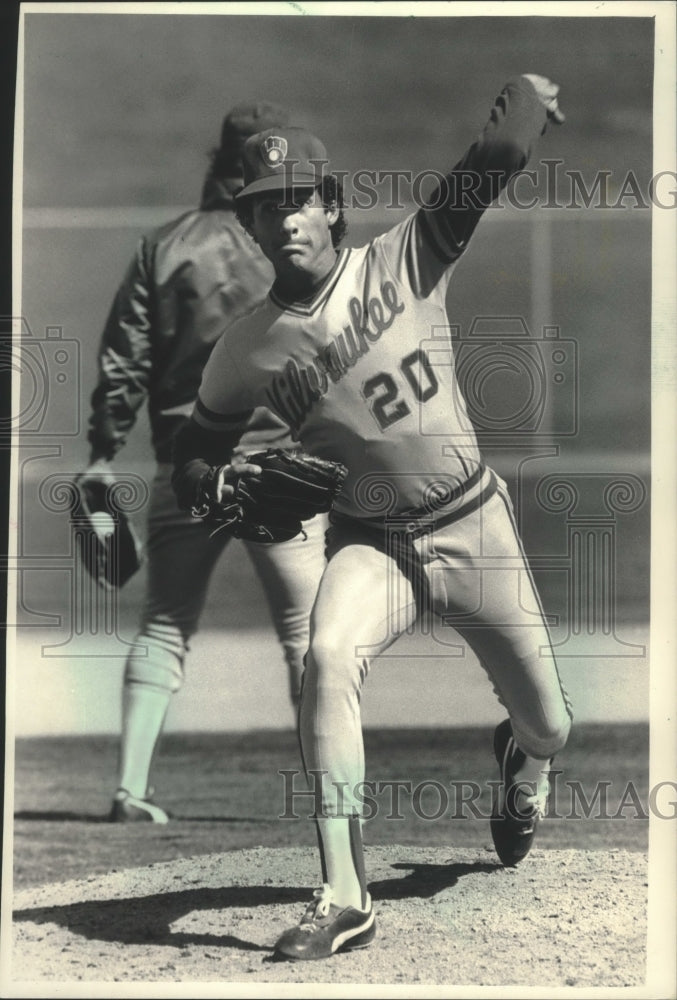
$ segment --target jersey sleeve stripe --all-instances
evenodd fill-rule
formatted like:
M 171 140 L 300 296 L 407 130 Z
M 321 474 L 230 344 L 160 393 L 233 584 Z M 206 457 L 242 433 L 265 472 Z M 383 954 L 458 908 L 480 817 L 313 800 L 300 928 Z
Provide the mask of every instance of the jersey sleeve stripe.
M 212 410 L 205 405 L 198 396 L 195 406 L 195 417 L 198 423 L 202 426 L 209 429 L 214 429 L 227 431 L 244 425 L 252 414 L 253 410 L 248 410 L 237 413 L 222 414 Z

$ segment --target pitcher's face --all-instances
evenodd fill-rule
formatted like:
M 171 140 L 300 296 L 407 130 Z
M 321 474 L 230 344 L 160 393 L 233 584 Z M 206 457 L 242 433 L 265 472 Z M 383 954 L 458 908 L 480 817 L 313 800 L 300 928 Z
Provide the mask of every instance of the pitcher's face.
M 251 233 L 265 255 L 272 263 L 278 277 L 306 273 L 310 276 L 315 276 L 332 267 L 335 259 L 330 227 L 338 217 L 338 211 L 324 206 L 320 192 L 316 189 L 299 188 L 288 191 L 277 191 L 253 197 Z

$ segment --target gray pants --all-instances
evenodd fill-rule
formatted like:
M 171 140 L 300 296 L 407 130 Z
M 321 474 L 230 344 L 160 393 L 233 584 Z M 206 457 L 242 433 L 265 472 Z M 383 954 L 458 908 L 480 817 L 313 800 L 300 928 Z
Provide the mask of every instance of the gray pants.
M 361 691 L 372 659 L 385 651 L 421 612 L 438 618 L 441 637 L 450 625 L 468 642 L 487 672 L 498 697 L 508 712 L 519 747 L 534 758 L 548 759 L 565 745 L 571 725 L 571 707 L 561 684 L 540 602 L 516 530 L 511 502 L 502 482 L 494 496 L 475 512 L 411 543 L 407 570 L 391 556 L 383 545 L 359 525 L 332 525 L 328 535 L 329 560 L 312 614 L 310 646 L 300 712 L 301 747 L 307 769 L 322 773 L 323 806 L 328 816 L 360 811 L 359 791 L 365 776 L 360 709 Z

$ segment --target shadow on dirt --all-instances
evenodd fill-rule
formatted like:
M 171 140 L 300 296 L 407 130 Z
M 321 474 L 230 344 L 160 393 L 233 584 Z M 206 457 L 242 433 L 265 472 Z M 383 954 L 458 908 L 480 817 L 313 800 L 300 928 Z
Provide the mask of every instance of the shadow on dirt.
M 109 823 L 108 814 L 77 813 L 79 812 L 52 810 L 48 811 L 30 810 L 22 810 L 14 813 L 14 819 L 18 821 L 38 822 L 79 822 L 91 824 L 104 823 Z M 189 823 L 260 824 L 273 824 L 278 822 L 278 817 L 232 816 L 206 816 L 179 815 L 171 812 L 170 817 L 173 822 Z
M 251 909 L 262 906 L 306 904 L 312 896 L 312 888 L 250 885 L 195 889 L 108 900 L 95 900 L 56 906 L 29 908 L 15 911 L 13 920 L 41 925 L 56 924 L 88 939 L 126 944 L 148 944 L 173 946 L 206 945 L 236 948 L 249 951 L 270 951 L 271 948 L 227 934 L 195 934 L 172 930 L 172 925 L 183 917 L 201 910 Z M 444 890 L 454 886 L 466 875 L 490 872 L 502 866 L 483 862 L 442 865 L 401 862 L 390 866 L 394 870 L 403 870 L 409 873 L 401 878 L 389 878 L 370 883 L 370 891 L 375 901 L 411 898 L 429 898 Z
M 73 812 L 69 811 L 37 811 L 25 810 L 14 813 L 15 820 L 53 822 L 79 822 L 92 824 L 107 822 L 107 816 Z
M 443 890 L 454 887 L 462 877 L 473 874 L 488 873 L 504 868 L 499 862 L 450 863 L 446 865 L 399 862 L 391 865 L 392 869 L 409 871 L 409 874 L 399 879 L 387 879 L 370 883 L 369 890 L 374 901 L 401 899 L 413 897 L 424 898 L 431 898 Z

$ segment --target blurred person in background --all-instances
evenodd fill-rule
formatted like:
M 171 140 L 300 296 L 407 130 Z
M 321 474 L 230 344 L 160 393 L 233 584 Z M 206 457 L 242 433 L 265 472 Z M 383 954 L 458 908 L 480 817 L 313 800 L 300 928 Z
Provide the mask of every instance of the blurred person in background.
M 146 821 L 166 824 L 169 815 L 151 800 L 149 777 L 153 757 L 172 696 L 182 687 L 189 640 L 197 629 L 212 572 L 231 535 L 225 530 L 210 538 L 210 528 L 197 519 L 178 510 L 170 482 L 171 439 L 192 412 L 205 362 L 224 326 L 247 313 L 265 297 L 274 276 L 271 265 L 236 221 L 233 195 L 243 184 L 241 156 L 246 138 L 266 128 L 289 124 L 288 111 L 266 103 L 245 103 L 232 108 L 223 121 L 220 146 L 213 151 L 199 207 L 142 237 L 112 305 L 100 342 L 98 382 L 91 398 L 90 461 L 79 482 L 116 482 L 111 462 L 125 443 L 141 406 L 147 401 L 156 462 L 148 510 L 146 595 L 138 634 L 125 664 L 122 695 L 122 724 L 117 783 L 109 818 L 114 822 Z M 290 697 L 295 706 L 299 699 L 304 655 L 308 646 L 309 614 L 324 567 L 325 517 L 317 517 L 307 524 L 306 535 L 278 544 L 244 543 L 257 573 L 287 662 Z M 288 427 L 267 409 L 256 409 L 239 444 L 239 453 L 246 454 L 270 447 L 295 448 Z M 233 586 L 240 574 L 233 564 Z

